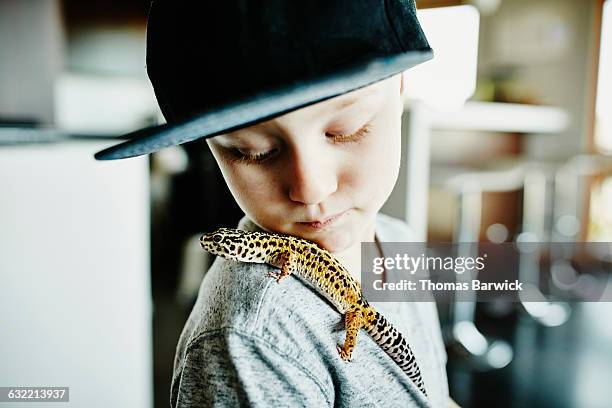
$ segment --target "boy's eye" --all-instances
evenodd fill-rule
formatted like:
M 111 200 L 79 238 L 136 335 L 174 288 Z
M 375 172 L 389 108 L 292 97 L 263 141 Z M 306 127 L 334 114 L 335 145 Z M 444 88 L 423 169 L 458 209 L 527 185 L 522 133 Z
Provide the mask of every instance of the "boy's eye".
M 239 148 L 233 148 L 231 151 L 236 161 L 248 164 L 259 164 L 274 156 L 278 152 L 279 148 L 274 148 L 268 151 L 263 152 L 251 153 Z M 352 143 L 357 142 L 364 138 L 370 130 L 370 123 L 367 123 L 352 134 L 347 134 L 327 132 L 326 131 L 325 136 L 331 139 L 333 143 Z
M 370 123 L 366 123 L 365 125 L 355 132 L 351 134 L 346 134 L 327 132 L 325 136 L 332 138 L 334 142 L 357 142 L 361 140 L 370 130 Z
M 251 163 L 260 163 L 264 161 L 275 154 L 278 149 L 274 149 L 264 152 L 253 153 L 249 153 L 245 152 L 237 148 L 233 150 L 237 160 L 248 164 Z

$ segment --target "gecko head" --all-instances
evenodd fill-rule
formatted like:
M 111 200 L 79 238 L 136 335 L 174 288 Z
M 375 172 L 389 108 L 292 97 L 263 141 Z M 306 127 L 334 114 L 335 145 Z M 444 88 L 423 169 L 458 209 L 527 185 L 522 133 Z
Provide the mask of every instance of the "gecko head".
M 202 248 L 212 254 L 221 256 L 230 259 L 236 259 L 240 252 L 241 244 L 243 243 L 246 232 L 241 230 L 226 228 L 220 228 L 215 231 L 201 236 L 200 241 Z

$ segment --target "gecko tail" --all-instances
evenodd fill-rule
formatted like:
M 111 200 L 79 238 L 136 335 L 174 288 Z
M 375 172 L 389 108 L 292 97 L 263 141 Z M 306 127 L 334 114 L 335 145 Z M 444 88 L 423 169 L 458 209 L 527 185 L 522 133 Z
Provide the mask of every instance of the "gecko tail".
M 371 324 L 366 325 L 364 328 L 372 338 L 393 360 L 409 377 L 420 390 L 427 396 L 420 370 L 415 357 L 408 343 L 403 335 L 379 312 L 375 311 L 375 315 Z

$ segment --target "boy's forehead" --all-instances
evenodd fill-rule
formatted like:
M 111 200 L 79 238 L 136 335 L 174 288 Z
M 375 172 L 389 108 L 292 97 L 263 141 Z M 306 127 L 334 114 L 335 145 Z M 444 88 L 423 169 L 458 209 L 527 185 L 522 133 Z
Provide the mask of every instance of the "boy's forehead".
M 330 99 L 321 103 L 329 102 L 330 103 L 335 103 L 342 106 L 356 101 L 362 98 L 369 96 L 383 93 L 395 88 L 397 82 L 399 86 L 399 76 L 393 76 L 356 90 Z
M 381 93 L 384 89 L 383 84 L 378 82 L 376 83 L 365 87 L 331 99 L 312 106 L 320 105 L 318 106 L 322 107 L 326 107 L 330 109 L 341 109 L 345 107 L 349 106 L 365 98 L 371 96 Z

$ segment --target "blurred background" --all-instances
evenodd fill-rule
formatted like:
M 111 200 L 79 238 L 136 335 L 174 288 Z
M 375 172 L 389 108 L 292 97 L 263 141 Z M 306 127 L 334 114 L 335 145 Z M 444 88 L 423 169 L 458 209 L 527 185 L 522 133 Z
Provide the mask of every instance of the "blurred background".
M 93 153 L 117 142 L 120 134 L 163 121 L 144 70 L 147 0 L 0 0 L 0 386 L 70 386 L 71 406 L 168 407 L 175 346 L 210 260 L 198 245 L 199 233 L 221 226 L 235 226 L 242 213 L 233 200 L 208 149 L 201 141 L 163 150 L 150 156 L 107 163 L 93 161 Z M 417 0 L 423 26 L 437 58 L 405 73 L 407 93 L 403 127 L 403 161 L 397 186 L 382 212 L 407 220 L 419 238 L 431 242 L 566 242 L 570 250 L 560 255 L 543 249 L 521 259 L 519 274 L 526 280 L 545 283 L 550 292 L 572 292 L 572 303 L 543 297 L 541 302 L 504 303 L 467 301 L 438 305 L 449 356 L 448 373 L 451 396 L 465 407 L 610 407 L 612 399 L 612 303 L 587 302 L 591 282 L 582 276 L 579 258 L 584 257 L 571 243 L 583 241 L 612 242 L 612 9 L 611 0 Z M 588 267 L 610 270 L 609 250 Z

